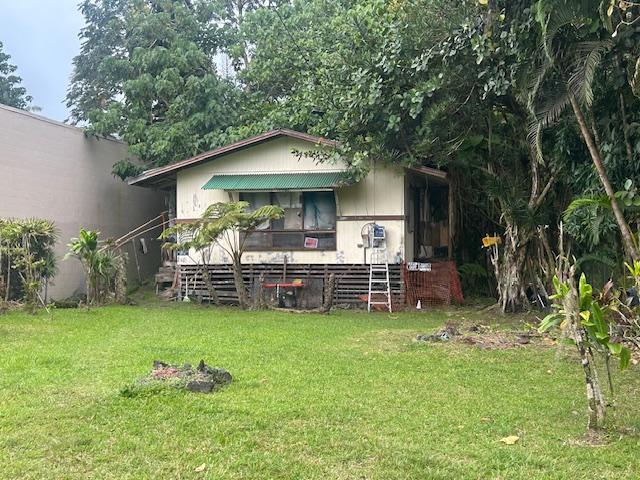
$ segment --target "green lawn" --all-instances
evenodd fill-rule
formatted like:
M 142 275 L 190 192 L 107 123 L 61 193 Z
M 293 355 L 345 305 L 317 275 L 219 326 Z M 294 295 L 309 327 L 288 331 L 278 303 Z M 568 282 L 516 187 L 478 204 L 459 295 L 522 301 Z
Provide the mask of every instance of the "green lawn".
M 448 319 L 464 316 L 472 322 L 475 314 L 463 310 L 395 315 L 340 312 L 326 316 L 220 310 L 188 306 L 150 306 L 54 311 L 53 318 L 13 313 L 0 317 L 0 479 L 130 478 L 293 479 L 456 479 L 460 478 L 549 479 L 640 478 L 640 367 L 616 376 L 621 390 L 605 444 L 596 446 L 581 443 L 585 422 L 584 394 L 579 365 L 553 347 L 533 346 L 507 350 L 486 350 L 459 344 L 419 345 L 412 341 L 417 333 L 430 332 Z M 175 391 L 127 399 L 119 390 L 148 372 L 154 359 L 195 363 L 202 358 L 211 364 L 227 368 L 235 376 L 232 385 L 213 396 Z M 520 436 L 519 444 L 507 447 L 498 440 L 512 434 Z M 194 470 L 206 463 L 204 472 Z

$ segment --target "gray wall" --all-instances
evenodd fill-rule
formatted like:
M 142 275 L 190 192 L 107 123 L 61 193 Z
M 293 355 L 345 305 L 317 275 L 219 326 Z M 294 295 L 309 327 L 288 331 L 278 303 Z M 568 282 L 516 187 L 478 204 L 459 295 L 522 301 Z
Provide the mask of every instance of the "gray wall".
M 62 260 L 71 238 L 77 236 L 80 227 L 99 230 L 104 238 L 121 236 L 156 216 L 164 209 L 164 195 L 147 189 L 131 186 L 112 176 L 111 170 L 114 163 L 127 156 L 126 144 L 115 140 L 86 138 L 82 130 L 29 113 L 0 105 L 0 218 L 20 218 L 35 217 L 55 221 L 60 233 L 60 239 L 56 248 L 60 270 L 50 290 L 51 298 L 64 298 L 84 290 L 84 277 L 79 262 L 74 259 Z M 138 251 L 143 277 L 153 274 L 160 262 L 158 230 L 143 235 L 151 247 L 146 255 Z M 132 246 L 126 249 L 130 257 L 130 272 L 135 272 Z M 129 277 L 137 280 L 137 272 Z

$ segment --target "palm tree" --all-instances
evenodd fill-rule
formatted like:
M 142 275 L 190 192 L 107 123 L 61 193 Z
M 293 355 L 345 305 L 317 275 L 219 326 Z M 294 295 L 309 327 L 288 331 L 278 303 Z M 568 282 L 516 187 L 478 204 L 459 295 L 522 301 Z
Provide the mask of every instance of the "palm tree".
M 620 206 L 616 199 L 616 193 L 607 174 L 596 139 L 598 134 L 593 118 L 590 125 L 584 112 L 590 112 L 594 100 L 593 83 L 599 68 L 612 52 L 614 44 L 610 38 L 601 38 L 602 30 L 591 31 L 590 26 L 597 21 L 601 2 L 597 0 L 560 0 L 551 2 L 542 2 L 538 4 L 541 32 L 538 59 L 529 76 L 531 82 L 528 98 L 529 107 L 535 119 L 531 126 L 530 137 L 541 157 L 541 137 L 543 130 L 553 124 L 570 108 L 602 185 L 608 198 L 627 253 L 634 261 L 640 259 L 637 243 Z
M 78 238 L 72 238 L 68 246 L 70 250 L 66 257 L 73 256 L 79 259 L 85 271 L 86 279 L 87 307 L 93 302 L 98 302 L 96 289 L 97 285 L 96 276 L 96 270 L 99 266 L 98 243 L 99 232 L 87 230 L 81 227 Z
M 202 272 L 203 278 L 209 290 L 212 301 L 217 302 L 217 296 L 208 272 L 207 266 L 214 244 L 218 245 L 232 260 L 233 277 L 240 307 L 245 310 L 249 304 L 249 300 L 243 276 L 241 259 L 248 239 L 261 224 L 280 218 L 284 215 L 283 209 L 277 206 L 266 205 L 250 212 L 248 202 L 239 202 L 221 202 L 210 205 L 198 220 L 190 224 L 179 224 L 165 231 L 161 238 L 166 239 L 174 234 L 179 238 L 186 235 L 188 239 L 181 242 L 164 244 L 164 248 L 168 248 L 189 251 L 193 249 L 199 254 L 196 260 Z

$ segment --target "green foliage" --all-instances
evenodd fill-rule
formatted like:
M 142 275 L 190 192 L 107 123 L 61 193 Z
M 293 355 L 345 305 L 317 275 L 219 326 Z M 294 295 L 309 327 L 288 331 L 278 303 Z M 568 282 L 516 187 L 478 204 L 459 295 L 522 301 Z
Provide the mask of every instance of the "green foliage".
M 195 262 L 200 265 L 211 296 L 216 297 L 215 290 L 207 273 L 206 265 L 210 262 L 210 257 L 214 244 L 220 247 L 231 259 L 234 272 L 234 280 L 240 306 L 245 309 L 248 305 L 248 299 L 242 273 L 242 256 L 245 250 L 246 241 L 260 225 L 283 217 L 284 213 L 283 208 L 272 205 L 266 205 L 254 210 L 249 210 L 249 204 L 243 200 L 238 202 L 221 202 L 215 203 L 206 208 L 200 218 L 192 222 L 178 224 L 164 231 L 160 238 L 165 240 L 172 239 L 173 241 L 164 244 L 162 248 L 184 251 L 188 254 L 191 250 L 195 250 L 198 254 Z
M 0 42 L 0 104 L 4 104 L 13 107 L 25 110 L 29 108 L 33 97 L 27 95 L 26 89 L 21 84 L 22 78 L 14 74 L 18 67 L 9 63 L 11 57 L 4 52 L 2 42 Z
M 23 302 L 27 311 L 35 313 L 37 306 L 45 301 L 40 296 L 40 292 L 44 284 L 52 279 L 56 272 L 54 247 L 58 237 L 58 232 L 53 222 L 39 219 L 0 219 L 0 288 L 0 302 L 20 298 Z
M 555 327 L 561 326 L 566 329 L 583 329 L 586 333 L 586 346 L 598 351 L 606 356 L 612 355 L 618 357 L 620 362 L 620 369 L 628 368 L 631 353 L 629 348 L 613 340 L 611 336 L 613 318 L 610 306 L 601 302 L 594 294 L 593 288 L 587 281 L 585 274 L 581 274 L 577 291 L 577 315 L 573 315 L 564 308 L 563 300 L 572 294 L 570 281 L 561 282 L 556 275 L 553 280 L 556 293 L 549 298 L 555 301 L 554 306 L 555 312 L 548 315 L 540 322 L 539 332 L 545 332 Z M 572 318 L 576 323 L 572 324 Z
M 462 286 L 462 289 L 466 296 L 473 295 L 487 295 L 488 273 L 485 267 L 477 263 L 466 263 L 459 266 L 458 269 Z
M 212 133 L 229 126 L 235 117 L 236 105 L 235 88 L 231 82 L 220 78 L 216 71 L 215 56 L 221 40 L 215 24 L 218 19 L 212 2 L 203 0 L 190 1 L 166 0 L 85 0 L 79 5 L 87 23 L 80 36 L 83 42 L 80 54 L 74 60 L 74 73 L 67 98 L 68 106 L 72 107 L 72 120 L 78 123 L 88 122 L 90 133 L 104 136 L 115 135 L 127 142 L 131 154 L 148 166 L 161 166 L 199 153 L 212 145 Z M 136 166 L 124 159 L 115 165 L 114 172 L 124 178 L 138 172 Z
M 72 238 L 68 245 L 69 251 L 65 258 L 74 257 L 80 261 L 85 271 L 86 282 L 87 305 L 98 305 L 104 302 L 110 294 L 114 293 L 116 276 L 122 260 L 121 255 L 110 249 L 109 244 L 101 246 L 99 240 L 100 232 L 87 230 L 81 227 L 78 238 Z

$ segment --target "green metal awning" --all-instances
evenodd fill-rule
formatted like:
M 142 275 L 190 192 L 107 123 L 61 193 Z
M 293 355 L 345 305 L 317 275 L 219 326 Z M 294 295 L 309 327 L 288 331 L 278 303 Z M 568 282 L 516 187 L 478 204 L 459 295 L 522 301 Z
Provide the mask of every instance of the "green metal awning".
M 292 173 L 247 174 L 239 175 L 235 174 L 231 175 L 214 175 L 202 188 L 206 190 L 216 189 L 238 191 L 267 191 L 290 190 L 306 190 L 329 189 L 352 184 L 345 171 L 332 172 Z

